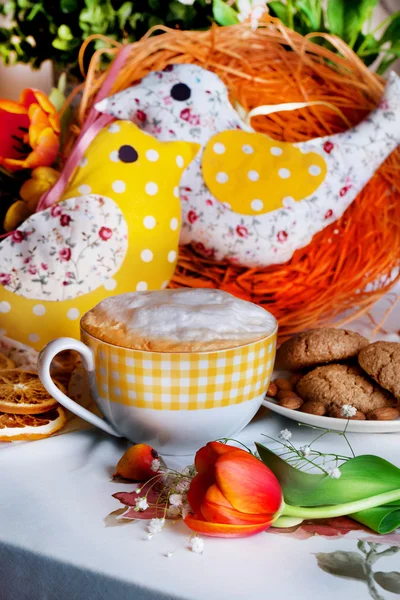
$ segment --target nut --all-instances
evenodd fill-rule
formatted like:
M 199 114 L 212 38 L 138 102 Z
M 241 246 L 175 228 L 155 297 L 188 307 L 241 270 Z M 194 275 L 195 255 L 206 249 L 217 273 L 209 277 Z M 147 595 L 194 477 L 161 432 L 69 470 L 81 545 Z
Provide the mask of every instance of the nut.
M 277 378 L 279 379 L 274 380 L 274 382 L 280 391 L 281 390 L 292 391 L 293 389 L 293 387 L 291 383 L 287 380 L 282 378 Z
M 293 396 L 297 397 L 298 396 L 295 391 L 289 390 L 279 390 L 277 394 L 277 398 L 280 400 Z
M 295 410 L 299 409 L 303 404 L 303 400 L 298 396 L 294 394 L 292 395 L 284 398 L 279 401 L 279 405 L 286 408 L 290 409 Z
M 294 388 L 303 376 L 303 374 L 299 373 L 292 373 L 289 378 L 289 382 L 291 383 Z
M 367 420 L 392 420 L 396 419 L 400 417 L 400 413 L 398 409 L 389 407 L 382 408 L 378 408 L 372 411 L 367 414 Z
M 310 401 L 305 403 L 301 406 L 301 412 L 305 412 L 306 413 L 315 415 L 322 416 L 326 414 L 326 408 L 322 403 L 314 401 Z
M 275 383 L 273 382 L 272 381 L 269 385 L 267 392 L 267 396 L 271 397 L 275 397 L 277 395 L 278 389 Z
M 329 414 L 330 417 L 343 419 L 347 420 L 349 417 L 343 416 L 341 412 L 341 408 L 339 407 L 334 407 L 330 409 Z M 349 419 L 352 420 L 365 420 L 366 418 L 365 414 L 358 410 L 357 410 L 356 414 Z

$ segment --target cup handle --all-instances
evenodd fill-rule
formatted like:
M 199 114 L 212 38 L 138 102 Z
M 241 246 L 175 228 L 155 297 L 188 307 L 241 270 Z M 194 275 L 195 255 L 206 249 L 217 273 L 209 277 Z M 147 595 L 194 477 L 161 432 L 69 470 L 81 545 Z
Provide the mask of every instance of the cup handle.
M 40 380 L 45 388 L 60 404 L 73 413 L 91 424 L 116 437 L 123 437 L 114 428 L 103 419 L 94 414 L 77 403 L 66 395 L 56 386 L 51 377 L 50 370 L 50 366 L 53 359 L 59 352 L 66 350 L 76 350 L 81 356 L 84 368 L 88 373 L 93 375 L 95 369 L 93 355 L 91 349 L 81 342 L 72 338 L 64 337 L 51 341 L 40 353 L 38 359 L 38 372 Z

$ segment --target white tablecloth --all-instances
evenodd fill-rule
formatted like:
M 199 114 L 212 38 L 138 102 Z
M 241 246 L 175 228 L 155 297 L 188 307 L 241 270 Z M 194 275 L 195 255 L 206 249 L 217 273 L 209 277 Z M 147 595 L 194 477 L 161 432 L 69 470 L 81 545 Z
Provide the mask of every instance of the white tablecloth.
M 334 576 L 331 562 L 361 562 L 365 559 L 356 546 L 360 531 L 338 538 L 312 537 L 301 541 L 290 535 L 263 533 L 247 539 L 231 540 L 205 538 L 204 554 L 192 553 L 185 544 L 189 532 L 181 522 L 169 526 L 148 541 L 144 522 L 117 522 L 108 515 L 122 506 L 111 494 L 134 489 L 132 485 L 117 483 L 110 478 L 115 465 L 128 443 L 90 429 L 31 443 L 0 444 L 0 600 L 147 600 L 151 599 L 210 600 L 282 598 L 338 600 L 364 600 L 370 597 L 387 599 L 396 597 L 371 580 L 368 585 L 357 568 L 347 577 Z M 295 445 L 302 445 L 311 439 L 312 432 L 262 409 L 256 418 L 238 438 L 248 444 L 263 440 L 262 433 L 275 436 L 284 428 L 292 429 Z M 356 454 L 375 453 L 400 466 L 400 434 L 372 435 L 349 434 Z M 389 553 L 376 562 L 377 571 L 400 571 L 400 553 Z M 323 440 L 320 447 L 326 451 L 346 452 L 343 439 L 335 435 Z M 188 457 L 167 460 L 170 467 L 183 467 L 192 460 Z M 393 332 L 399 329 L 399 310 L 391 316 L 389 329 Z M 166 554 L 172 551 L 174 556 L 167 558 Z M 400 543 L 393 538 L 393 546 Z

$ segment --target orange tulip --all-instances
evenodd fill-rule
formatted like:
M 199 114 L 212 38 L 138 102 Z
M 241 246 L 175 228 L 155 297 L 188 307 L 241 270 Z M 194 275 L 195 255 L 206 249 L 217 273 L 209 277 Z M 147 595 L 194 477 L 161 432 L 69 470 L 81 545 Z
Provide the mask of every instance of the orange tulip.
M 59 149 L 60 139 L 60 123 L 56 109 L 43 92 L 32 89 L 26 89 L 22 92 L 19 103 L 0 98 L 0 165 L 11 171 L 15 171 L 23 169 L 32 169 L 38 166 L 49 166 L 55 161 Z
M 197 452 L 195 462 L 197 473 L 191 483 L 188 494 L 188 501 L 194 514 L 189 514 L 185 519 L 186 525 L 196 532 L 215 537 L 245 537 L 264 531 L 270 526 L 281 506 L 283 500 L 281 488 L 274 474 L 258 459 L 246 451 L 227 445 L 216 442 L 211 442 Z

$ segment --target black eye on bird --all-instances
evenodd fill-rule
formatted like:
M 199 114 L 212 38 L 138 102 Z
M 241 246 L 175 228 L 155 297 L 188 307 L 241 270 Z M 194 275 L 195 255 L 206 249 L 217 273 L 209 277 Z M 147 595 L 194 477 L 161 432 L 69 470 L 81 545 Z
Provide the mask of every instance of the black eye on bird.
M 191 90 L 189 86 L 183 83 L 176 83 L 171 89 L 171 93 L 170 91 L 171 96 L 174 100 L 182 102 L 188 100 L 191 96 Z
M 134 147 L 130 145 L 124 145 L 119 148 L 118 153 L 118 157 L 121 162 L 128 163 L 133 163 L 137 161 L 138 159 L 138 154 Z

